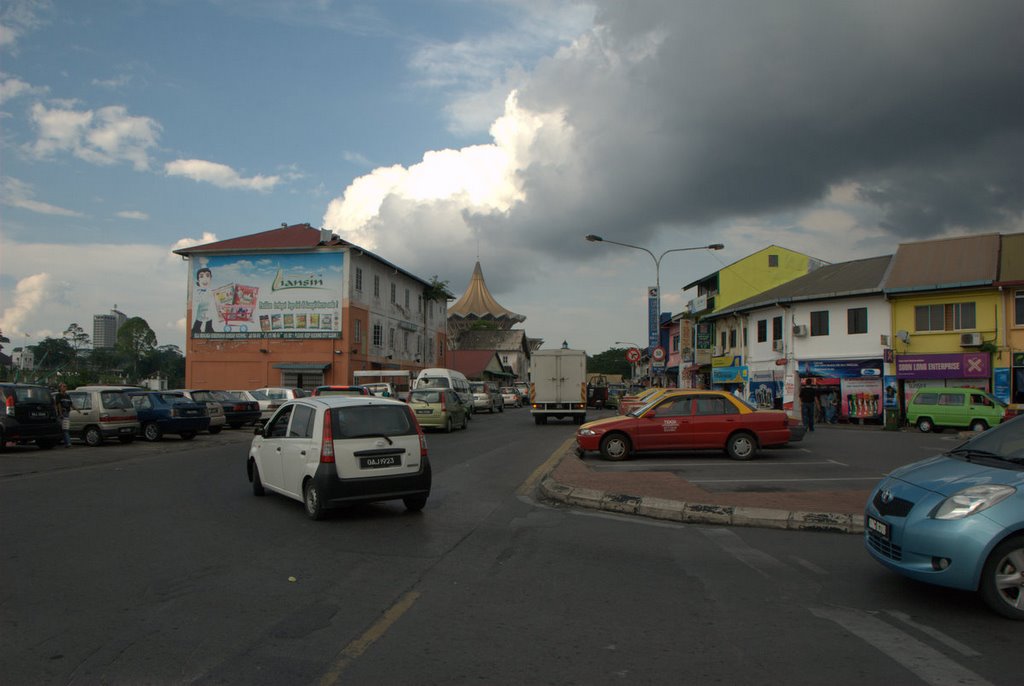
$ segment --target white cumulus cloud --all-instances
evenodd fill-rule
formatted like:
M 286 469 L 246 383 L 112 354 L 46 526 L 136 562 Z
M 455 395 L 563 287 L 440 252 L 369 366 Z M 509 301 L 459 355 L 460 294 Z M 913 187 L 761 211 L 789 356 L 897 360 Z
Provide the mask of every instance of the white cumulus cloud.
M 224 164 L 196 159 L 180 159 L 165 164 L 165 173 L 170 176 L 179 176 L 191 179 L 198 182 L 205 182 L 222 188 L 252 190 L 263 192 L 272 190 L 281 180 L 279 176 L 266 176 L 258 175 L 246 178 L 230 167 Z
M 32 108 L 31 114 L 32 120 L 38 131 L 38 138 L 29 150 L 38 158 L 46 158 L 58 153 L 66 152 L 91 163 L 104 166 L 124 162 L 131 163 L 136 170 L 143 171 L 149 168 L 149 150 L 156 145 L 161 129 L 159 123 L 148 117 L 129 115 L 123 106 L 109 106 L 94 110 L 76 110 L 65 104 L 50 109 L 38 102 Z

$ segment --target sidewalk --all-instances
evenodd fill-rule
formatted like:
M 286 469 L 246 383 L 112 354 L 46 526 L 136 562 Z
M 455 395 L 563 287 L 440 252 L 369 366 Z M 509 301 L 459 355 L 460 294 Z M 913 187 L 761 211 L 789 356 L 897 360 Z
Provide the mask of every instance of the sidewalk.
M 574 444 L 569 442 L 555 465 L 541 481 L 540 492 L 547 499 L 579 507 L 681 522 L 859 534 L 863 532 L 864 507 L 871 489 L 834 491 L 746 492 L 710 492 L 669 472 L 597 472 L 574 454 Z

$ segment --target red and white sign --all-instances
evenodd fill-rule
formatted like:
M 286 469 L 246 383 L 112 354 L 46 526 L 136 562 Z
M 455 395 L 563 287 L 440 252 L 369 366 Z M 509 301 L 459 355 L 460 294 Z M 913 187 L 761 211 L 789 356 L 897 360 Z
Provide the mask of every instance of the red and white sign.
M 635 363 L 640 360 L 641 356 L 640 350 L 634 347 L 629 349 L 626 354 L 626 358 L 628 362 Z
M 652 359 L 656 362 L 664 362 L 666 354 L 664 348 L 658 346 L 652 349 Z

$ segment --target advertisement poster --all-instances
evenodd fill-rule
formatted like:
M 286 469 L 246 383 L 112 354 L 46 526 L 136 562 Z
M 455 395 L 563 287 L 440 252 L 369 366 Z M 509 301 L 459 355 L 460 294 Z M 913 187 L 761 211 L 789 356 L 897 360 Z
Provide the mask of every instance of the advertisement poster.
M 343 253 L 318 253 L 297 255 L 236 255 L 193 258 L 191 263 L 190 300 L 192 305 L 190 328 L 192 339 L 339 338 L 341 333 L 340 319 L 343 277 Z
M 882 414 L 882 380 L 878 378 L 867 378 L 863 379 L 841 379 L 841 413 L 851 418 L 874 418 Z

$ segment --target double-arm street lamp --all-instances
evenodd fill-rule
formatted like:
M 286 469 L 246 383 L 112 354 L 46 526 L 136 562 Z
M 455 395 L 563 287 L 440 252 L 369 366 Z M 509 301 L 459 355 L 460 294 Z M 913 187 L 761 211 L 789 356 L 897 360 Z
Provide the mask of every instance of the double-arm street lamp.
M 596 235 L 590 234 L 585 236 L 586 241 L 608 243 L 624 247 L 640 250 L 648 254 L 654 262 L 656 271 L 656 279 L 655 292 L 648 295 L 649 306 L 649 347 L 652 351 L 659 343 L 658 331 L 660 316 L 660 262 L 668 253 L 698 250 L 720 250 L 724 248 L 723 244 L 717 243 L 701 246 L 677 248 L 666 250 L 657 256 L 647 248 L 606 239 Z

